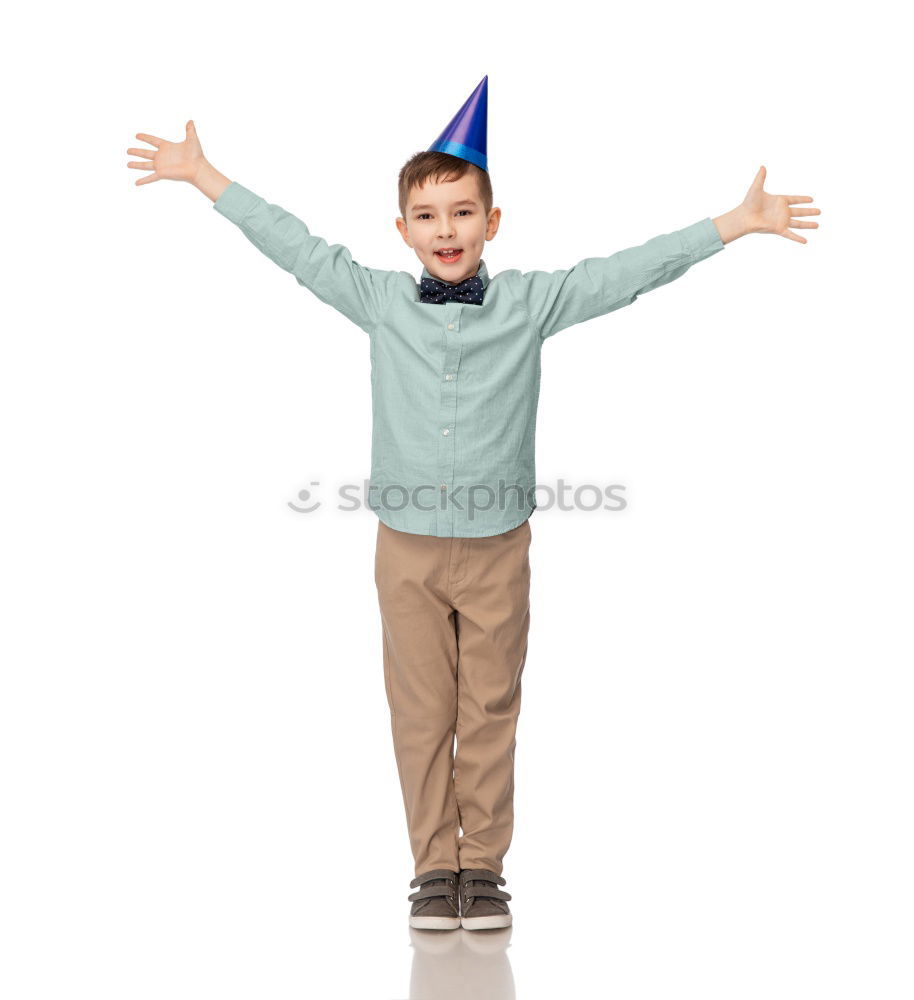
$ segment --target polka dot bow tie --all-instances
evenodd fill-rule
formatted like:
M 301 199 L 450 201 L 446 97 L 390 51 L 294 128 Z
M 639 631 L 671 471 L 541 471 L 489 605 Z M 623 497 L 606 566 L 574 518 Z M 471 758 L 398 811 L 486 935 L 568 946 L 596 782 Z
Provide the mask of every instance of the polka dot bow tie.
M 447 300 L 463 302 L 476 305 L 482 305 L 485 289 L 481 278 L 477 275 L 466 279 L 457 284 L 448 284 L 431 277 L 422 277 L 420 289 L 420 302 L 442 304 Z

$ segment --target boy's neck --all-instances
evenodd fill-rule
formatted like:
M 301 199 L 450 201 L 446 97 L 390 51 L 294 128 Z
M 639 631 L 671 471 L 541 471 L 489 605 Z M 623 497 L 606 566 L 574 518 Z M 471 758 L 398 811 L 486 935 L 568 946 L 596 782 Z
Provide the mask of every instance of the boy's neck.
M 436 280 L 440 281 L 446 285 L 455 286 L 478 275 L 482 264 L 482 260 L 481 258 L 477 265 L 476 271 L 474 273 L 463 278 L 458 282 L 449 281 L 445 279 L 433 275 L 429 271 L 430 276 L 436 278 Z

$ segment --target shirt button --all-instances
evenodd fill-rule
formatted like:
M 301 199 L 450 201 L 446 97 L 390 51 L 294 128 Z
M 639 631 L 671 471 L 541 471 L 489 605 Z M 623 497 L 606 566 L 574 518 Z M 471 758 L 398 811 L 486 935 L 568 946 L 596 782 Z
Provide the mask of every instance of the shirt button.
M 447 435 L 449 434 L 449 430 L 450 429 L 446 428 L 442 431 L 443 435 Z
M 452 330 L 454 329 L 454 325 L 453 323 L 449 323 L 447 327 L 448 330 Z
M 440 488 L 442 489 L 440 490 L 446 490 L 447 488 L 447 484 L 443 483 L 442 483 Z
M 447 381 L 448 380 L 449 381 L 453 379 L 453 377 L 451 374 L 447 374 L 445 377 Z

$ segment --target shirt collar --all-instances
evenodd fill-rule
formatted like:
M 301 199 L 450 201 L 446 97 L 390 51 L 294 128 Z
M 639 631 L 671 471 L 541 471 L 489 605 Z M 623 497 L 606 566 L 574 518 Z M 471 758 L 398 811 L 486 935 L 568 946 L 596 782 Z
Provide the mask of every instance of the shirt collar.
M 480 259 L 479 267 L 475 276 L 481 279 L 484 289 L 487 287 L 489 280 L 488 274 L 484 259 Z M 455 285 L 459 282 L 451 282 L 445 281 L 430 274 L 427 268 L 423 267 L 421 278 L 431 278 L 442 282 L 447 285 Z M 419 284 L 421 288 L 421 279 Z

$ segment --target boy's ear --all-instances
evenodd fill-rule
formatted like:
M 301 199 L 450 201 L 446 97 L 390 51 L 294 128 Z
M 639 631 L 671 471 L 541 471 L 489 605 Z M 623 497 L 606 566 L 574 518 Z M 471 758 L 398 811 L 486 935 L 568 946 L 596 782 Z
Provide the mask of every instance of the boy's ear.
M 501 216 L 501 209 L 498 207 L 494 207 L 491 211 L 488 219 L 486 233 L 486 239 L 491 240 L 495 235 L 499 227 Z
M 401 235 L 408 246 L 412 247 L 408 234 L 408 228 L 405 219 L 399 216 L 396 220 L 396 225 Z

